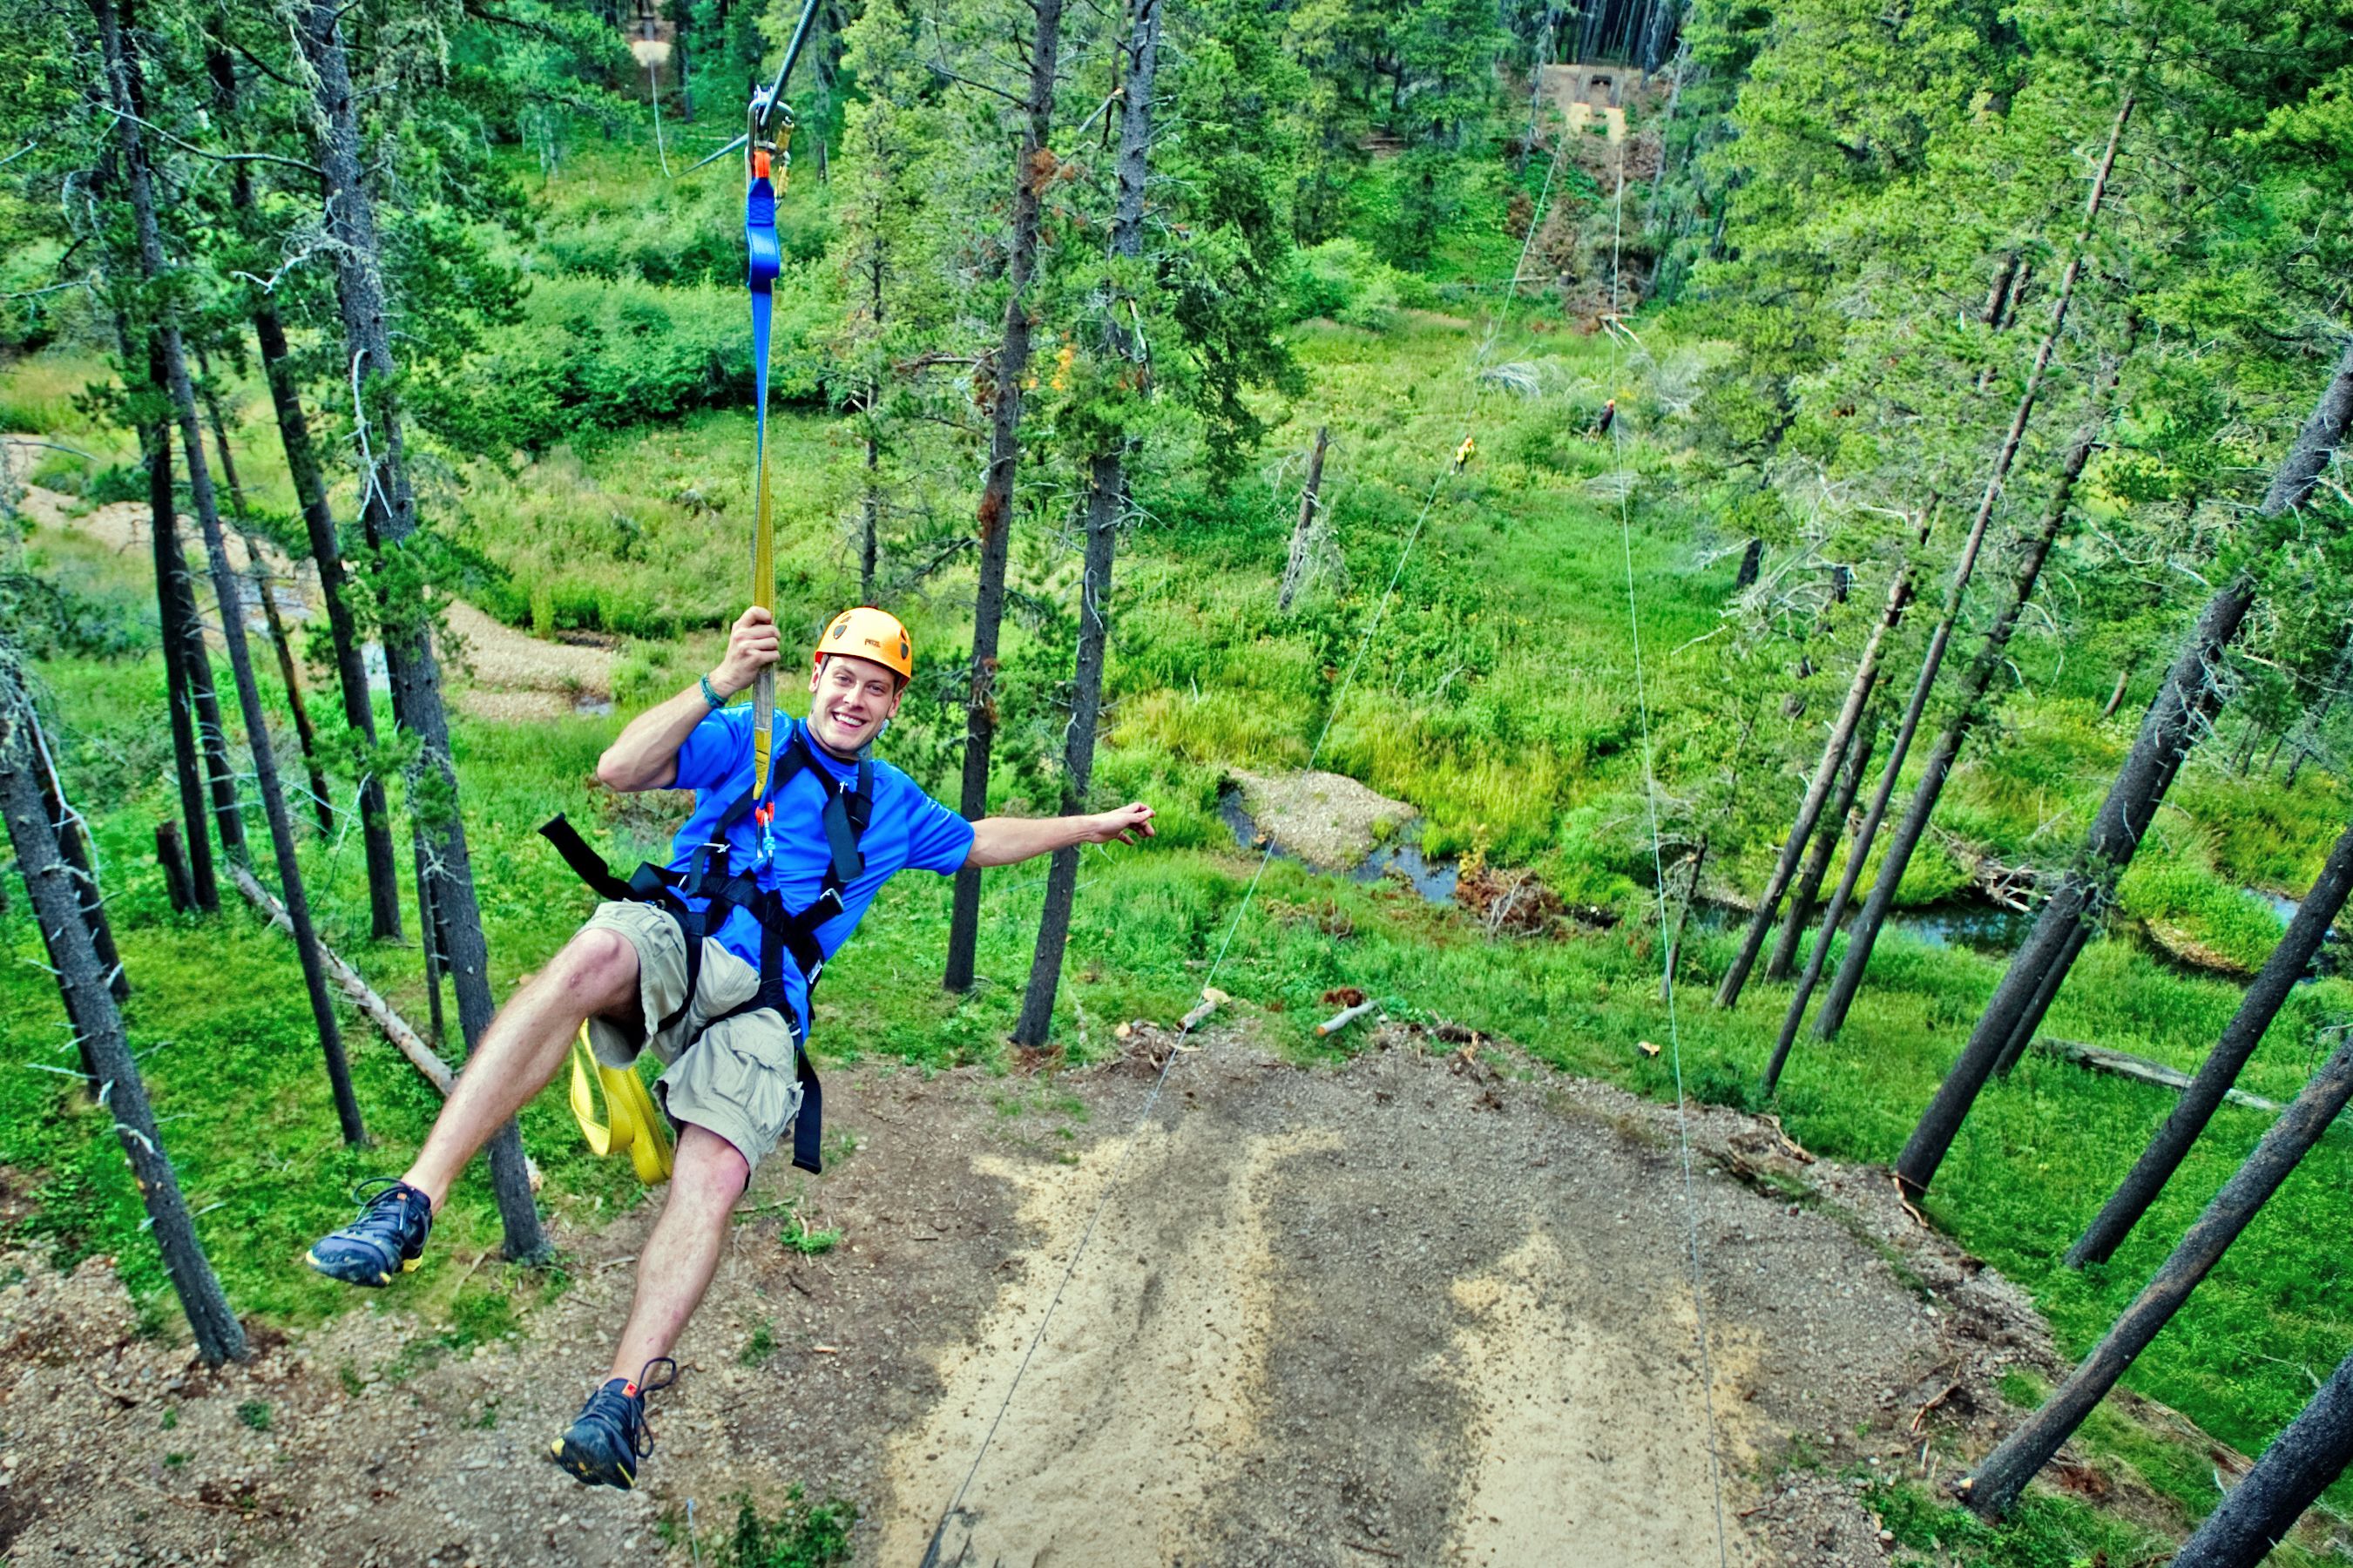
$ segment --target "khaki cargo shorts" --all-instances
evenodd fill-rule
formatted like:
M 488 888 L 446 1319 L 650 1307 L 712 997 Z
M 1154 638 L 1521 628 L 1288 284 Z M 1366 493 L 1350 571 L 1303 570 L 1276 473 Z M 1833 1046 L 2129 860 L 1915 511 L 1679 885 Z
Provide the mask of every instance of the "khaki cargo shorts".
M 775 1008 L 765 1008 L 732 1017 L 721 1016 L 752 998 L 759 987 L 757 971 L 715 941 L 705 938 L 695 997 L 671 1027 L 639 1040 L 626 1025 L 593 1015 L 586 1020 L 591 1046 L 600 1063 L 626 1069 L 649 1047 L 666 1067 L 654 1089 L 673 1121 L 702 1126 L 732 1144 L 754 1169 L 797 1117 L 802 1097 L 791 1026 Z M 676 921 L 659 909 L 641 902 L 602 902 L 581 930 L 613 930 L 629 940 L 638 959 L 644 1026 L 649 1031 L 687 1000 L 684 937 Z

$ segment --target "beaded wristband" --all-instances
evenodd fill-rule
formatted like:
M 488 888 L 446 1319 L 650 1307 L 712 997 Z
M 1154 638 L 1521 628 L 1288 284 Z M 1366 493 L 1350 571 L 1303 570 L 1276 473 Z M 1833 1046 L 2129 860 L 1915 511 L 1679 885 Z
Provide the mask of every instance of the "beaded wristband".
M 700 678 L 701 689 L 704 699 L 711 709 L 715 710 L 724 706 L 725 700 L 714 689 L 706 674 Z

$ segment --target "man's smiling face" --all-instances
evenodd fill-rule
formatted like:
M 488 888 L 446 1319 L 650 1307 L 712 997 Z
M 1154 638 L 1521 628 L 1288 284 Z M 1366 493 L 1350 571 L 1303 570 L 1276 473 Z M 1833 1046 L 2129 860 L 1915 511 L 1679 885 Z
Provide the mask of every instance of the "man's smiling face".
M 903 684 L 894 671 L 879 662 L 849 655 L 833 654 L 824 657 L 813 670 L 810 684 L 812 698 L 809 729 L 821 747 L 839 755 L 849 756 L 872 742 L 884 721 L 895 716 L 903 697 Z

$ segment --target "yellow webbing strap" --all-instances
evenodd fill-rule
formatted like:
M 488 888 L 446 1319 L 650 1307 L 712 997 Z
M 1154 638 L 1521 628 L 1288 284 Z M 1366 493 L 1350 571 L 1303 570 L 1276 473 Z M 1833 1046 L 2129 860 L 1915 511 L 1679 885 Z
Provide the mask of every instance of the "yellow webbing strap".
M 669 1180 L 672 1172 L 672 1146 L 666 1123 L 636 1070 L 609 1068 L 596 1060 L 590 1047 L 585 1022 L 573 1045 L 569 1105 L 593 1152 L 601 1157 L 627 1150 L 642 1184 L 654 1184 Z M 607 1120 L 599 1121 L 593 1079 L 601 1089 Z

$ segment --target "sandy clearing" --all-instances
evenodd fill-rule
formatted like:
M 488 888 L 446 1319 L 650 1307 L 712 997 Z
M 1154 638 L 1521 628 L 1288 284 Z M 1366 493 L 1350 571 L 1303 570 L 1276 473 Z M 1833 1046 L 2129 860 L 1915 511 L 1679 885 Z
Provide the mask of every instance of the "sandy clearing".
M 1251 1445 L 1265 1407 L 1265 1358 L 1273 1325 L 1266 1285 L 1273 1266 L 1264 1220 L 1266 1178 L 1279 1163 L 1303 1151 L 1337 1147 L 1337 1135 L 1323 1130 L 1252 1138 L 1239 1153 L 1205 1147 L 1201 1132 L 1180 1125 L 1175 1135 L 1146 1128 L 1098 1229 L 1101 1249 L 1086 1253 L 1065 1289 L 1034 1366 L 961 1505 L 941 1528 L 936 1558 L 926 1558 L 933 1520 L 945 1512 L 999 1409 L 1125 1146 L 1107 1140 L 1069 1173 L 995 1167 L 1025 1192 L 1022 1222 L 1042 1226 L 1048 1237 L 974 1342 L 951 1348 L 939 1367 L 948 1392 L 922 1427 L 893 1439 L 890 1478 L 898 1509 L 885 1521 L 879 1561 L 1039 1568 L 1054 1563 L 1178 1562 Z M 1167 1204 L 1174 1164 L 1219 1159 L 1224 1188 L 1209 1204 Z M 1134 1480 L 1112 1491 L 1100 1479 L 1106 1469 Z
M 609 710 L 615 654 L 604 647 L 540 640 L 506 626 L 464 600 L 447 601 L 439 647 L 458 705 L 483 719 L 524 721 Z M 26 485 L 20 504 L 37 526 L 76 531 L 128 557 L 135 552 L 142 569 L 152 548 L 149 508 L 137 502 L 109 503 L 79 514 L 74 498 L 37 486 Z M 318 608 L 317 577 L 308 562 L 292 562 L 265 545 L 264 566 L 276 581 L 280 612 L 292 620 L 308 619 Z M 249 557 L 242 539 L 232 531 L 224 542 L 232 565 L 240 574 L 249 571 Z M 258 636 L 267 629 L 258 604 L 246 588 L 248 630 Z M 193 518 L 183 518 L 184 540 L 199 557 L 199 532 Z M 209 576 L 199 571 L 196 583 L 200 600 L 209 595 Z M 369 645 L 371 670 L 381 670 L 381 653 Z

